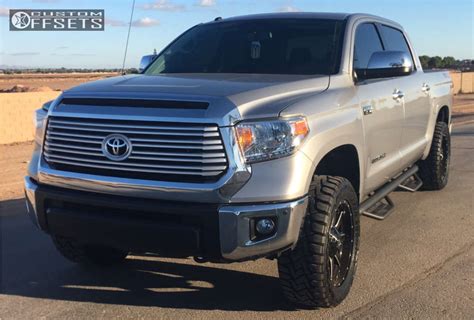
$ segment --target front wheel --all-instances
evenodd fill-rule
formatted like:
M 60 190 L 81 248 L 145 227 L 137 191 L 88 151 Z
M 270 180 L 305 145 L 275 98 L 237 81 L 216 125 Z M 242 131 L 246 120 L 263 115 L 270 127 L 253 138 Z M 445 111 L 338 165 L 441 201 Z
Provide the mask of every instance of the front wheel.
M 53 236 L 52 238 L 55 246 L 62 256 L 71 261 L 79 264 L 86 265 L 108 266 L 120 263 L 126 259 L 128 252 L 126 251 L 104 246 L 94 245 L 86 245 L 70 239 L 58 236 Z
M 288 300 L 296 305 L 308 308 L 329 307 L 339 304 L 348 294 L 352 284 L 356 270 L 360 231 L 358 207 L 358 198 L 350 182 L 346 178 L 329 176 L 315 176 L 309 191 L 309 200 L 307 212 L 297 245 L 293 250 L 285 252 L 278 258 L 278 267 L 280 280 L 283 291 Z

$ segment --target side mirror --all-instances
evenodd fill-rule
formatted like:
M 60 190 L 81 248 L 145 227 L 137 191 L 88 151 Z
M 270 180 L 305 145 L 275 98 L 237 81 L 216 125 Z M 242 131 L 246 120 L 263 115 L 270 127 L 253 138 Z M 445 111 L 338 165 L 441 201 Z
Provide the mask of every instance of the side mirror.
M 139 73 L 143 72 L 152 62 L 156 59 L 157 55 L 146 55 L 141 58 L 141 59 L 139 67 Z
M 406 53 L 401 51 L 379 51 L 373 53 L 369 61 L 367 69 L 363 70 L 358 70 L 358 77 L 364 79 L 384 78 L 401 76 L 405 76 L 410 74 L 414 71 L 412 60 L 410 56 Z

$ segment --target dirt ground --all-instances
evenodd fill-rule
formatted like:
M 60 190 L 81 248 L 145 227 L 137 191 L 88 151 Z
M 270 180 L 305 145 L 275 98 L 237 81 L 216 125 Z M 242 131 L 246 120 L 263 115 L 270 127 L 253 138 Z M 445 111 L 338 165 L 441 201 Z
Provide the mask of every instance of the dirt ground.
M 27 142 L 25 143 L 21 143 L 10 145 L 0 145 L 0 165 L 3 169 L 1 173 L 1 180 L 2 180 L 0 192 L 0 202 L 5 200 L 23 197 L 23 192 L 22 187 L 23 183 L 22 178 L 26 173 L 26 169 L 28 164 L 29 158 L 33 150 L 33 142 Z
M 0 91 L 9 90 L 16 86 L 21 86 L 29 88 L 35 88 L 48 87 L 55 91 L 62 91 L 85 82 L 97 80 L 108 77 L 114 76 L 118 75 L 115 73 L 71 73 L 67 74 L 24 74 L 0 75 Z
M 469 123 L 474 122 L 474 94 L 460 94 L 454 96 L 453 103 L 453 122 L 457 124 L 465 124 Z

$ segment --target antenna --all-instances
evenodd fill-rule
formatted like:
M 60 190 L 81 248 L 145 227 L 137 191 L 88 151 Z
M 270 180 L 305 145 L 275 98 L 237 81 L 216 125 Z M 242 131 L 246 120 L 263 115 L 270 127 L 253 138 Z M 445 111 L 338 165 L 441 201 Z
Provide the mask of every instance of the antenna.
M 125 73 L 125 65 L 127 53 L 129 40 L 131 30 L 133 15 L 134 14 L 135 0 L 133 0 L 132 3 L 132 7 L 129 24 L 127 37 L 126 42 L 124 55 L 122 67 L 122 75 L 126 74 Z

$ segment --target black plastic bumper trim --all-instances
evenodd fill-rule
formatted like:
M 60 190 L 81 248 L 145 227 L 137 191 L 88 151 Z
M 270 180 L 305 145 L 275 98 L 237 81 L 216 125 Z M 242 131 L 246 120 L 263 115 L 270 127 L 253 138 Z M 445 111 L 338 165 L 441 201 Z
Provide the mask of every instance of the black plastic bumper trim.
M 218 204 L 208 204 L 171 201 L 166 201 L 109 195 L 53 187 L 39 184 L 36 193 L 36 202 L 38 221 L 42 229 L 51 234 L 65 236 L 82 242 L 106 245 L 138 252 L 154 252 L 168 256 L 200 256 L 212 259 L 221 259 L 221 254 L 219 238 Z

